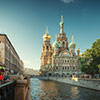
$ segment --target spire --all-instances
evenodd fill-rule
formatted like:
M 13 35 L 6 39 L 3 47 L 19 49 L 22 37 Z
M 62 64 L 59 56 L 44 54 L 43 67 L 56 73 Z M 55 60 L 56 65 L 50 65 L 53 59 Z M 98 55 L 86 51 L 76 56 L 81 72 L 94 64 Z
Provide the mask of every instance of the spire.
M 64 32 L 63 31 L 63 24 L 64 26 L 63 20 L 63 16 L 61 16 L 60 28 L 60 33 Z
M 63 22 L 63 14 L 61 17 L 61 22 Z
M 74 42 L 74 38 L 72 34 L 72 42 Z
M 48 33 L 48 26 L 46 26 L 46 33 Z
M 53 39 L 52 41 L 52 45 L 54 43 Z
M 57 40 L 57 34 L 55 34 L 55 40 Z

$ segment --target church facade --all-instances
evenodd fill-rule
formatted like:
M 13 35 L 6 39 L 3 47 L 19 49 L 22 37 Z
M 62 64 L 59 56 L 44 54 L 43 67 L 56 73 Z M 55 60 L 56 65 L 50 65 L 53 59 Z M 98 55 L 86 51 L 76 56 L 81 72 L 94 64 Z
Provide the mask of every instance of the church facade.
M 75 49 L 76 45 L 74 42 L 74 39 L 72 35 L 72 41 L 69 45 L 68 43 L 68 39 L 65 32 L 64 31 L 64 27 L 63 16 L 61 16 L 60 29 L 60 31 L 58 35 L 55 40 L 55 42 L 53 42 L 51 46 L 50 41 L 51 38 L 49 34 L 48 33 L 48 29 L 47 27 L 46 32 L 43 37 L 42 53 L 41 56 L 41 63 L 40 74 L 49 73 L 47 74 L 64 75 L 71 75 L 76 74 L 81 71 L 80 70 L 80 69 L 78 65 L 78 58 L 80 51 L 80 49 L 77 49 L 77 53 L 75 53 Z

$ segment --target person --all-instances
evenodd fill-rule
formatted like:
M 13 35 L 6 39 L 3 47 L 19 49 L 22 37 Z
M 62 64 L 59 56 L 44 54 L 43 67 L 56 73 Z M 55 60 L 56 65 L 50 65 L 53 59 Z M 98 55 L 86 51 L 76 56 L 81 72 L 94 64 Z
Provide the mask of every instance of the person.
M 0 71 L 0 86 L 3 82 L 4 78 L 3 72 Z
M 4 80 L 9 80 L 9 76 L 6 74 L 4 78 Z

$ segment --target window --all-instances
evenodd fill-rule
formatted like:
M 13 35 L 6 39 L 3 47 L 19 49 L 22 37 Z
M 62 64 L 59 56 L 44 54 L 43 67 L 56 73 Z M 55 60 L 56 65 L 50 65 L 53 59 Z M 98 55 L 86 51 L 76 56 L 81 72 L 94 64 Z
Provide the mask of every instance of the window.
M 43 52 L 45 50 L 45 46 L 43 46 Z
M 63 41 L 63 47 L 65 47 L 65 43 Z
M 69 66 L 68 69 L 69 71 Z
M 47 47 L 47 51 L 49 49 L 48 45 Z

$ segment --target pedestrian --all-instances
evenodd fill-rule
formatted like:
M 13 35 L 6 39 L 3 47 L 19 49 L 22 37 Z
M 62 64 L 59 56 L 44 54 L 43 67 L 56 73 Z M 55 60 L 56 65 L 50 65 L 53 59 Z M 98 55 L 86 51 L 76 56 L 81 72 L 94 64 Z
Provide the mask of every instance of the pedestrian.
M 4 78 L 3 72 L 0 71 L 0 86 L 3 82 Z

